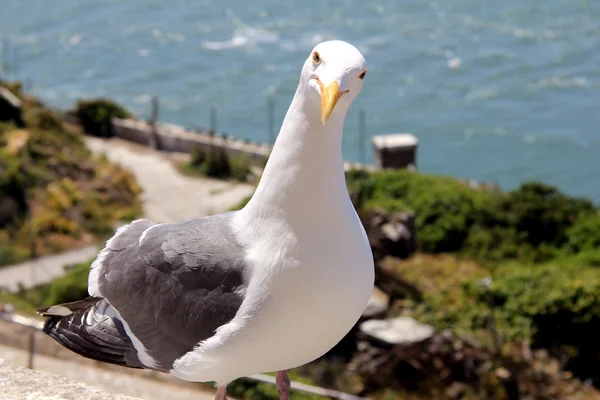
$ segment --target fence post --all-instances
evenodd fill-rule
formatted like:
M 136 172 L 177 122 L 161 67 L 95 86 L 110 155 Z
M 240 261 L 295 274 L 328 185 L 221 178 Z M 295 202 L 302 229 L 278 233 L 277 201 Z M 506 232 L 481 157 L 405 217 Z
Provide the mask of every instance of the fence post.
M 155 150 L 159 150 L 160 148 L 159 138 L 157 128 L 157 122 L 159 110 L 159 100 L 155 95 L 152 99 L 152 105 L 150 122 L 151 128 L 150 147 Z
M 28 355 L 27 368 L 32 369 L 34 369 L 34 365 L 35 345 L 35 341 L 36 337 L 35 336 L 36 332 L 34 328 L 30 327 L 29 329 L 28 327 L 29 333 L 29 342 L 28 351 L 29 351 Z
M 217 131 L 217 111 L 215 106 L 211 106 L 210 109 L 210 130 L 214 133 L 218 132 Z

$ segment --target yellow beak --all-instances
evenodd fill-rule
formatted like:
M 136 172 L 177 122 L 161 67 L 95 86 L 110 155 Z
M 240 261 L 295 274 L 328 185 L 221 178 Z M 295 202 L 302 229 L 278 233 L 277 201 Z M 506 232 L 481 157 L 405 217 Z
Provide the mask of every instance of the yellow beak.
M 322 121 L 324 127 L 325 126 L 336 104 L 343 94 L 348 91 L 340 92 L 338 81 L 333 81 L 330 85 L 326 87 L 319 81 L 321 88 Z

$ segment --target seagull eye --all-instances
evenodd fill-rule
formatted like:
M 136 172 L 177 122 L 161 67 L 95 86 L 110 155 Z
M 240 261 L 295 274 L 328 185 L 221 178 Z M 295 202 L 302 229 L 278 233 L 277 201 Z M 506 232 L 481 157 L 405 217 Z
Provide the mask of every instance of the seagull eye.
M 312 59 L 314 63 L 319 63 L 321 60 L 321 58 L 318 52 L 315 51 L 312 56 Z
M 365 78 L 367 71 L 366 69 L 365 71 L 364 71 L 359 75 L 359 79 L 363 80 Z

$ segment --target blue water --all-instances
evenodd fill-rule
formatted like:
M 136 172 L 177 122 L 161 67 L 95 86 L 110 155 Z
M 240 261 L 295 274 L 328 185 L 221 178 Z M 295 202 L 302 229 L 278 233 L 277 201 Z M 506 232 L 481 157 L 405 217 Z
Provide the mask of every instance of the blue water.
M 291 2 L 268 0 L 245 2 L 206 0 L 185 3 L 163 0 L 74 0 L 46 1 L 0 0 L 0 33 L 12 50 L 3 52 L 4 75 L 26 80 L 32 91 L 54 106 L 68 108 L 80 97 L 109 96 L 131 108 L 139 117 L 149 117 L 151 95 L 161 98 L 160 120 L 192 127 L 209 125 L 209 107 L 217 109 L 217 129 L 236 136 L 266 142 L 268 138 L 267 99 L 275 101 L 275 119 L 278 127 L 293 94 L 302 62 L 316 43 L 333 38 L 350 41 L 364 53 L 370 68 L 363 90 L 352 109 L 346 125 L 344 153 L 348 160 L 359 161 L 358 110 L 365 109 L 368 135 L 410 131 L 420 139 L 418 167 L 422 171 L 482 180 L 512 189 L 524 180 L 538 179 L 556 185 L 567 193 L 589 197 L 600 204 L 600 0 L 533 0 L 375 1 L 307 0 Z M 371 145 L 367 142 L 367 161 L 371 159 Z

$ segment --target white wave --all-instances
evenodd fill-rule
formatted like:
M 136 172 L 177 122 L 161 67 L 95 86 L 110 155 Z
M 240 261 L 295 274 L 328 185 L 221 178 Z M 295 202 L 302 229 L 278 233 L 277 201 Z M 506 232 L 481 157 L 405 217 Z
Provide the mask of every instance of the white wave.
M 499 96 L 499 90 L 494 88 L 476 88 L 466 93 L 465 99 L 469 101 L 476 101 L 490 99 Z
M 182 34 L 169 32 L 166 36 L 167 36 L 167 38 L 173 41 L 180 42 L 180 43 L 185 41 L 186 37 Z
M 80 34 L 76 34 L 72 36 L 71 37 L 69 40 L 69 44 L 74 47 L 81 43 L 82 39 L 82 37 Z
M 527 38 L 532 39 L 537 37 L 537 36 L 536 32 L 530 29 L 514 28 L 511 32 L 513 36 L 520 38 Z
M 364 55 L 368 55 L 373 48 L 384 48 L 389 45 L 392 41 L 389 35 L 380 35 L 370 36 L 362 40 L 357 43 L 357 47 Z
M 205 41 L 201 44 L 205 49 L 212 50 L 220 50 L 244 47 L 255 47 L 260 44 L 265 43 L 273 43 L 278 41 L 279 37 L 276 33 L 260 27 L 243 26 L 236 29 L 230 39 L 223 41 Z
M 588 80 L 584 77 L 569 77 L 553 76 L 551 77 L 543 78 L 537 81 L 528 84 L 528 89 L 535 91 L 552 88 L 557 89 L 579 88 L 583 88 L 588 86 Z
M 457 69 L 461 67 L 462 61 L 460 57 L 456 57 L 456 56 L 447 60 L 447 66 L 452 69 Z
M 306 51 L 317 44 L 325 41 L 337 39 L 335 36 L 327 32 L 314 32 L 312 33 L 307 33 L 303 35 L 298 39 L 294 40 L 282 40 L 279 45 L 280 49 L 283 51 L 291 52 L 302 51 Z
M 503 136 L 508 133 L 506 129 L 502 127 L 494 127 L 492 128 L 488 127 L 482 128 L 468 127 L 464 132 L 465 137 L 480 136 Z

